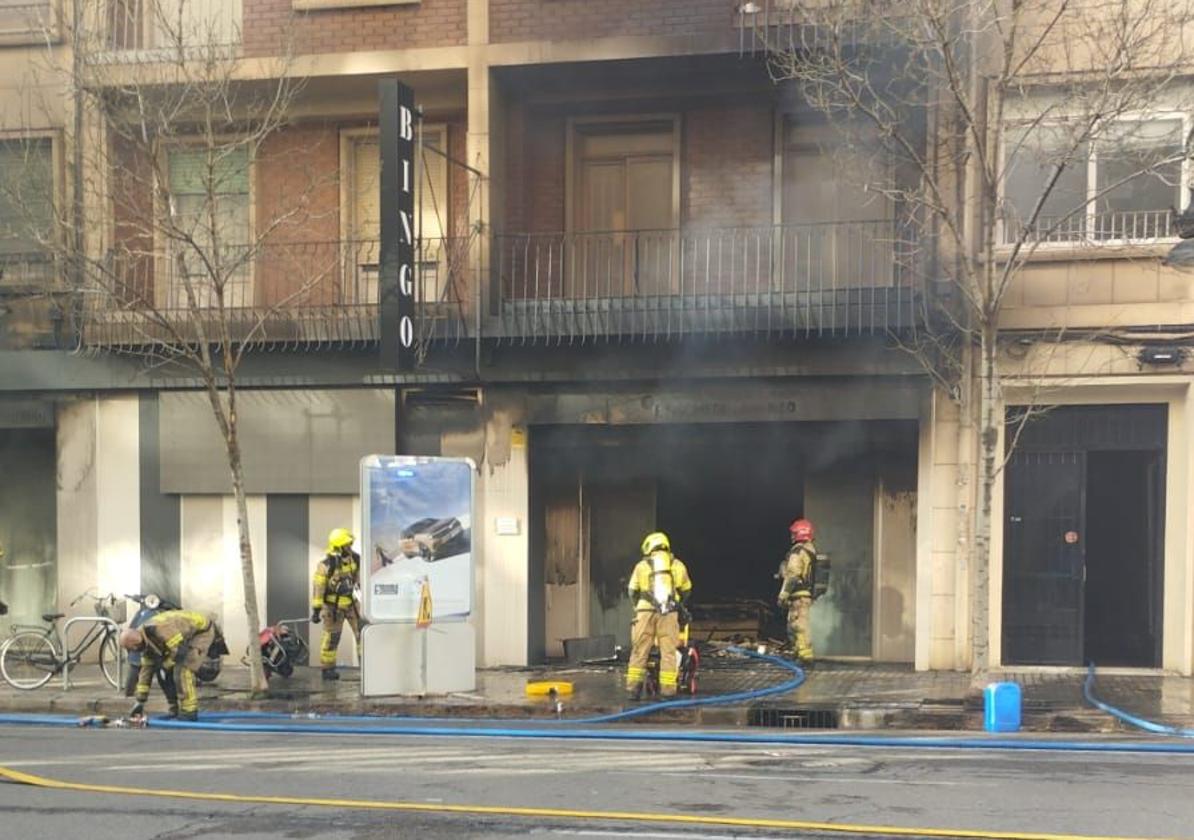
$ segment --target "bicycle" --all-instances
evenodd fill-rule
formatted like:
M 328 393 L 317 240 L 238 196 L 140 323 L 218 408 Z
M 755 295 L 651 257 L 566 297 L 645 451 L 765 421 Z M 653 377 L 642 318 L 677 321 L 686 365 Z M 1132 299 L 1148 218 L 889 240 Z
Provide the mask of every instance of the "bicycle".
M 84 655 L 96 642 L 100 642 L 99 663 L 105 680 L 114 688 L 119 688 L 120 650 L 118 642 L 119 624 L 124 623 L 127 604 L 113 594 L 97 596 L 88 591 L 77 597 L 69 606 L 74 606 L 87 597 L 95 602 L 96 617 L 72 617 L 62 629 L 58 624 L 66 613 L 46 613 L 41 616 L 50 626 L 28 625 L 13 625 L 13 635 L 0 646 L 0 675 L 15 689 L 32 690 L 43 686 L 58 674 L 64 673 L 69 686 L 69 669 L 81 662 Z M 82 639 L 75 645 L 67 647 L 64 632 L 76 621 L 90 622 L 90 626 Z

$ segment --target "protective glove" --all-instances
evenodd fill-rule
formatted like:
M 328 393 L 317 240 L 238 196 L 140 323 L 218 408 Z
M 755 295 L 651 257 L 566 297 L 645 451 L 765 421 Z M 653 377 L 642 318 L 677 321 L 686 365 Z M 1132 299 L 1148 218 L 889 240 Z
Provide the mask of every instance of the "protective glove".
M 787 607 L 789 601 L 789 597 L 785 594 L 782 594 L 778 597 L 777 602 L 778 606 L 782 608 Z
M 144 715 L 144 702 L 140 701 L 137 701 L 130 710 L 128 717 L 140 717 Z
M 320 613 L 320 609 L 313 609 L 311 617 L 311 623 L 315 624 L 319 624 L 321 620 Z

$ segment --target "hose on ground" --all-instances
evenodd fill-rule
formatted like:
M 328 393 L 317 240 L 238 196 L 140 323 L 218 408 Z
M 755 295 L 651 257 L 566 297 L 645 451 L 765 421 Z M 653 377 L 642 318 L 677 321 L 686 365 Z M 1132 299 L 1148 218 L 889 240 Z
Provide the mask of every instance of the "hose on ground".
M 1084 698 L 1092 706 L 1131 726 L 1156 734 L 1188 738 L 1194 738 L 1194 729 L 1184 729 L 1147 720 L 1131 714 L 1100 700 L 1093 692 L 1095 677 L 1095 663 L 1090 662 L 1083 689 Z

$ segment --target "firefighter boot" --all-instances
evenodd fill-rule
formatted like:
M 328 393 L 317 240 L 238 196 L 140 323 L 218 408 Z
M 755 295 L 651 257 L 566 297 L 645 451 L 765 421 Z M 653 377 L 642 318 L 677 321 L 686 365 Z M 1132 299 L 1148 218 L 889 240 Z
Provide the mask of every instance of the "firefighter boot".
M 183 711 L 178 714 L 177 719 L 181 721 L 192 722 L 198 722 L 198 713 L 195 711 Z
M 171 720 L 178 719 L 180 714 L 177 702 L 173 702 L 169 704 L 168 712 L 165 717 L 166 719 Z
M 324 681 L 335 681 L 340 679 L 340 676 L 338 672 L 335 668 L 326 668 L 321 671 L 321 679 Z

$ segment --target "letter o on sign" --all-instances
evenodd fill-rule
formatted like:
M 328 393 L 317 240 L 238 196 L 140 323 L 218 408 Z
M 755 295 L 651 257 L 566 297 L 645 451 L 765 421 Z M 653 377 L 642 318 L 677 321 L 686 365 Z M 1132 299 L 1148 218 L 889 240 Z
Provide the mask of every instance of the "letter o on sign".
M 409 349 L 413 343 L 413 324 L 412 319 L 408 316 L 403 316 L 400 321 L 400 325 L 399 336 L 402 346 Z

